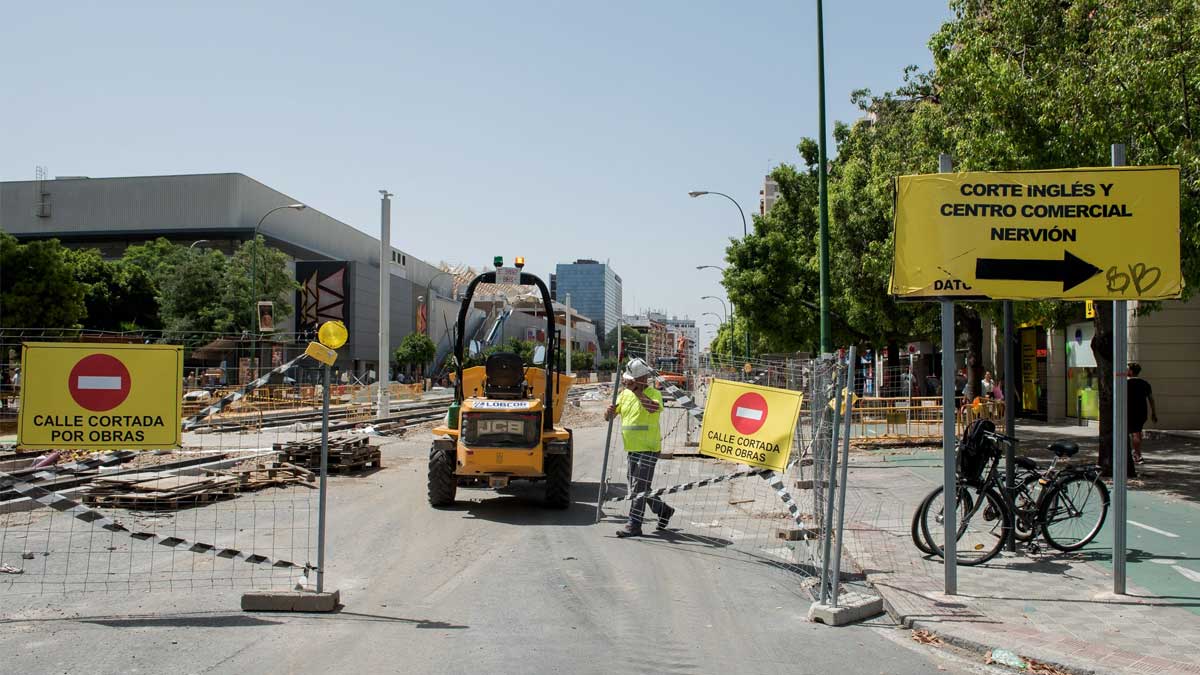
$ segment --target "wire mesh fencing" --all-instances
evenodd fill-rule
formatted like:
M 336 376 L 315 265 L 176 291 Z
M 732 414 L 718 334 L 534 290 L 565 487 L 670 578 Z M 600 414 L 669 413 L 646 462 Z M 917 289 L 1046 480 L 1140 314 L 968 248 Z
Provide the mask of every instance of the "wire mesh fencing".
M 184 346 L 183 401 L 163 403 L 183 406 L 182 448 L 152 451 L 92 450 L 70 447 L 0 450 L 0 596 L 101 591 L 231 588 L 266 590 L 311 587 L 315 580 L 320 459 L 320 411 L 324 388 L 322 366 L 302 355 L 306 336 L 280 335 L 270 337 L 154 333 L 89 333 L 80 331 L 0 330 L 0 348 L 6 371 L 15 370 L 14 356 L 29 342 L 71 342 L 102 347 L 108 344 L 175 344 Z M 380 469 L 381 455 L 369 436 L 387 431 L 387 420 L 362 430 L 359 423 L 371 417 L 371 403 L 355 400 L 362 385 L 331 385 L 330 488 Z M 3 436 L 10 443 L 26 380 L 14 387 L 8 379 Z
M 650 473 L 637 465 L 645 453 L 627 453 L 620 432 L 615 429 L 602 484 L 604 522 L 623 523 L 640 510 L 645 532 L 653 531 L 664 512 L 670 515 L 667 529 L 657 535 L 734 559 L 787 573 L 806 587 L 815 587 L 825 558 L 822 541 L 828 493 L 819 479 L 820 471 L 828 466 L 832 411 L 828 406 L 838 369 L 834 362 L 797 357 L 784 357 L 726 360 L 704 356 L 698 369 L 684 373 L 656 373 L 656 387 L 664 393 L 664 409 L 660 415 L 661 450 Z M 764 469 L 699 454 L 704 404 L 716 378 L 760 384 L 801 392 L 805 396 L 784 471 Z M 635 499 L 633 476 L 643 481 L 650 474 L 651 481 L 644 506 Z M 628 357 L 642 356 L 644 351 L 631 346 Z

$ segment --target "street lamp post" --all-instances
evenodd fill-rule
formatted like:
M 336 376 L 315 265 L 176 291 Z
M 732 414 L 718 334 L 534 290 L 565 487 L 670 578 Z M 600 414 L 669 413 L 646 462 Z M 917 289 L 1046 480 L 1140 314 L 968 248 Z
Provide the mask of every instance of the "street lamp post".
M 694 198 L 710 194 L 724 197 L 733 203 L 737 209 L 743 225 L 743 240 L 748 236 L 748 231 L 745 213 L 740 204 L 733 198 L 726 194 L 712 191 L 692 191 L 688 193 L 690 197 Z M 751 354 L 751 345 L 749 327 L 748 323 L 745 338 L 745 355 L 748 361 Z M 701 266 L 696 269 L 701 269 L 705 267 L 717 267 L 715 266 Z M 724 268 L 718 268 L 723 272 Z
M 711 316 L 718 320 L 718 321 L 722 321 L 721 326 L 726 324 L 722 319 L 722 317 L 718 315 L 714 312 L 703 312 L 701 316 Z M 730 350 L 730 359 L 732 364 L 733 357 L 732 350 L 732 341 L 731 339 Z M 719 333 L 719 327 L 717 332 Z
M 820 346 L 822 354 L 830 353 L 832 349 L 830 311 L 829 253 L 827 177 L 827 159 L 824 51 L 823 40 L 823 15 L 822 0 L 816 0 L 817 20 L 819 135 L 819 277 L 820 299 Z
M 722 304 L 723 310 L 725 316 L 725 320 L 728 321 L 729 319 L 729 314 L 728 307 L 723 299 L 716 296 L 707 295 L 705 296 L 701 296 L 701 299 L 710 300 L 716 300 Z
M 689 191 L 689 196 L 693 198 L 708 195 L 716 195 L 724 197 L 733 203 L 737 208 L 742 220 L 743 228 L 743 237 L 745 238 L 748 233 L 747 223 L 744 211 L 736 200 L 728 195 L 723 193 L 712 191 Z
M 193 242 L 189 245 L 188 250 L 190 251 L 198 244 L 204 244 L 211 243 L 206 239 L 200 239 Z
M 255 227 L 252 238 L 251 259 L 251 314 L 250 329 L 253 336 L 252 343 L 252 357 L 255 361 L 254 375 L 258 376 L 258 352 L 256 323 L 257 317 L 257 272 L 256 268 L 257 258 L 257 241 L 262 226 L 266 219 L 274 212 L 285 209 L 292 209 L 298 211 L 306 209 L 306 205 L 301 203 L 294 203 L 275 207 L 267 211 L 259 220 Z

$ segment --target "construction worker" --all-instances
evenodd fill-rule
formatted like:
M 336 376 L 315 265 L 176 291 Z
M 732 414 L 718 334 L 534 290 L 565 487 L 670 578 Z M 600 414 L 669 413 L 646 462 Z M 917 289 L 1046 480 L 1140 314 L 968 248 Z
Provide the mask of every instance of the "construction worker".
M 663 404 L 662 394 L 649 383 L 652 371 L 643 359 L 635 358 L 628 363 L 622 378 L 624 388 L 620 393 L 615 404 L 608 407 L 605 414 L 606 421 L 620 415 L 622 437 L 628 457 L 628 475 L 630 495 L 650 491 L 661 445 L 659 419 Z M 644 510 L 647 503 L 658 517 L 657 530 L 666 529 L 675 510 L 658 498 L 635 497 L 631 503 L 628 522 L 616 535 L 623 538 L 641 535 Z

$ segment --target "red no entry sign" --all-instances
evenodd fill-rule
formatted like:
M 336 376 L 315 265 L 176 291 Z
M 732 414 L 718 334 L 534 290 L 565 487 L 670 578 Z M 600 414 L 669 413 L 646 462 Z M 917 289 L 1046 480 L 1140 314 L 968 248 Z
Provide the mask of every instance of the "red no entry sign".
M 105 354 L 92 354 L 79 360 L 71 370 L 68 385 L 70 394 L 77 404 L 86 409 L 97 412 L 108 411 L 124 402 L 130 392 L 131 384 L 131 377 L 124 363 L 115 357 Z
M 738 432 L 748 435 L 752 434 L 759 430 L 766 421 L 768 412 L 767 403 L 763 396 L 756 392 L 746 392 L 736 399 L 731 409 L 731 420 L 734 427 Z

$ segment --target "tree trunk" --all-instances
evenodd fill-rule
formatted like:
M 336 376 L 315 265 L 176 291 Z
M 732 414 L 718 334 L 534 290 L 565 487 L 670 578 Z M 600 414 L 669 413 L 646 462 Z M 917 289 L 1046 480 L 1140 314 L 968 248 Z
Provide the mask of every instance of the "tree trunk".
M 1091 345 L 1097 364 L 1100 389 L 1099 406 L 1099 454 L 1098 461 L 1103 475 L 1112 475 L 1112 439 L 1113 425 L 1112 408 L 1113 396 L 1112 379 L 1114 337 L 1112 332 L 1113 302 L 1097 300 L 1094 304 L 1095 309 L 1094 326 L 1095 331 Z
M 967 355 L 966 360 L 967 382 L 964 388 L 964 395 L 969 391 L 972 398 L 982 396 L 981 383 L 983 372 L 981 359 L 983 340 L 982 322 L 979 313 L 972 309 L 962 308 L 963 326 L 966 336 L 966 343 Z
M 883 396 L 892 397 L 900 396 L 905 394 L 900 393 L 902 380 L 900 375 L 901 371 L 899 348 L 900 350 L 899 341 L 890 338 L 887 342 L 887 354 L 884 381 L 887 387 L 887 392 L 882 394 Z

